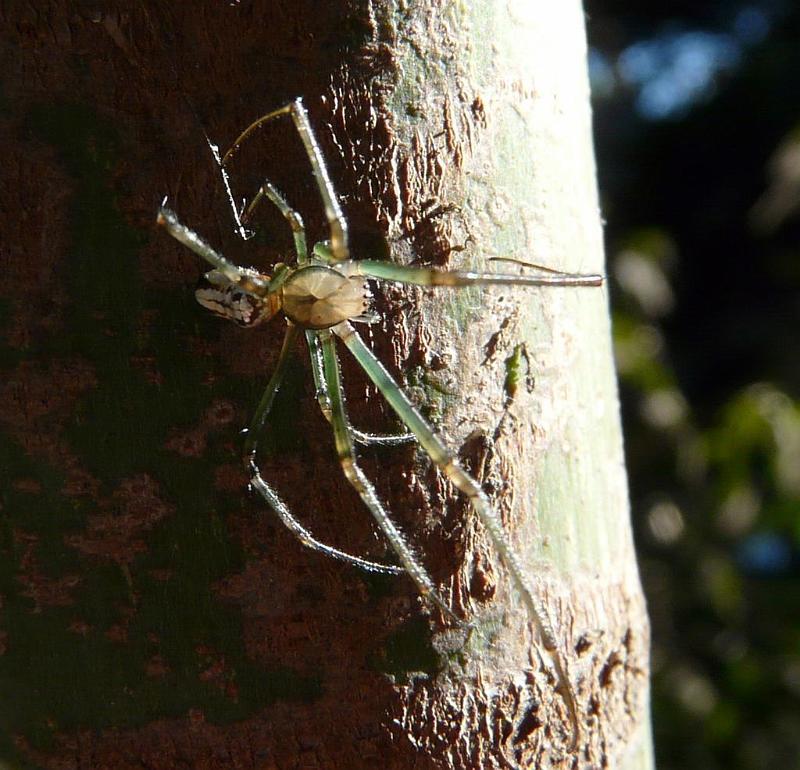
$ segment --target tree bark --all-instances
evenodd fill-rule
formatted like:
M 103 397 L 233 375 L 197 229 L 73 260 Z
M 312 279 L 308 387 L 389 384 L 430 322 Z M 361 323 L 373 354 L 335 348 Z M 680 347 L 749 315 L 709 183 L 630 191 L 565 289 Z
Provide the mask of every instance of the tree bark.
M 582 728 L 577 752 L 570 751 L 568 715 L 519 599 L 470 509 L 420 452 L 392 449 L 363 451 L 364 464 L 458 615 L 475 620 L 481 632 L 468 639 L 428 614 L 410 580 L 371 578 L 302 548 L 246 487 L 239 434 L 279 352 L 281 323 L 256 331 L 223 327 L 192 302 L 193 283 L 203 266 L 152 226 L 163 194 L 184 220 L 236 261 L 266 269 L 290 250 L 291 237 L 280 217 L 266 216 L 256 241 L 237 243 L 204 132 L 224 147 L 251 119 L 303 95 L 350 225 L 354 255 L 455 268 L 495 269 L 490 256 L 507 256 L 575 272 L 601 271 L 602 245 L 591 146 L 583 19 L 578 2 L 250 3 L 230 5 L 208 1 L 185 7 L 156 2 L 99 10 L 56 1 L 39 9 L 12 2 L 3 9 L 4 145 L 11 150 L 2 189 L 4 227 L 0 404 L 2 537 L 0 683 L 15 699 L 0 706 L 0 761 L 35 767 L 450 768 L 649 768 L 647 621 L 632 548 L 605 289 L 441 291 L 381 287 L 374 302 L 383 319 L 365 335 L 492 497 L 550 612 L 578 701 Z M 384 554 L 358 499 L 341 478 L 327 427 L 318 412 L 303 351 L 299 351 L 265 441 L 264 472 L 319 538 L 379 559 Z M 267 175 L 305 217 L 314 236 L 326 237 L 321 208 L 305 158 L 288 124 L 271 127 L 244 149 L 231 172 L 237 195 L 251 194 Z M 398 426 L 343 352 L 345 384 L 354 423 L 377 431 Z

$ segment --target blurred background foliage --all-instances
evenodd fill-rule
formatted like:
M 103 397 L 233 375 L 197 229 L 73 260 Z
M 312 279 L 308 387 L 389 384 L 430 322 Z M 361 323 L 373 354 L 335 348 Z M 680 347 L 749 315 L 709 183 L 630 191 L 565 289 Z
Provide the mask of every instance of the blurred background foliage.
M 800 388 L 800 3 L 780 0 L 689 2 L 685 0 L 586 0 L 601 195 L 606 231 L 635 532 L 653 627 L 653 716 L 659 769 L 800 768 Z

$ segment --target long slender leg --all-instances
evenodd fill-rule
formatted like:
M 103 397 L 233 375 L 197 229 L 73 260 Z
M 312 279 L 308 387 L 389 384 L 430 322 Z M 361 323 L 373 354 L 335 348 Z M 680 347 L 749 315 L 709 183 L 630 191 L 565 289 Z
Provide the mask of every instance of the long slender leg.
M 400 418 L 415 435 L 432 460 L 459 490 L 467 496 L 510 573 L 536 627 L 543 645 L 552 659 L 561 691 L 573 724 L 573 746 L 577 744 L 579 733 L 577 704 L 546 608 L 529 584 L 525 571 L 520 560 L 507 536 L 500 520 L 480 486 L 460 465 L 457 459 L 433 431 L 387 371 L 348 322 L 343 322 L 332 328 L 332 332 L 339 336 Z
M 252 485 L 279 517 L 283 523 L 302 544 L 326 556 L 373 573 L 397 575 L 402 574 L 405 570 L 401 567 L 370 561 L 337 549 L 318 540 L 295 518 L 273 488 L 264 480 L 255 464 L 251 462 L 250 469 Z
M 177 216 L 170 210 L 162 206 L 158 212 L 156 223 L 162 226 L 176 239 L 209 263 L 231 283 L 239 288 L 244 292 L 259 297 L 263 297 L 270 293 L 272 282 L 264 277 L 239 267 L 221 255 L 196 233 L 179 222 Z
M 276 365 L 275 369 L 265 389 L 247 430 L 244 446 L 245 458 L 248 463 L 254 463 L 258 448 L 258 441 L 265 424 L 267 418 L 283 380 L 290 351 L 297 339 L 299 331 L 297 326 L 293 324 L 288 324 Z
M 289 206 L 285 199 L 269 180 L 265 180 L 254 197 L 246 207 L 242 216 L 242 220 L 245 224 L 250 221 L 256 208 L 260 202 L 266 198 L 276 206 L 287 221 L 292 230 L 298 264 L 305 264 L 308 260 L 308 254 L 305 230 L 301 216 Z
M 357 273 L 366 277 L 424 286 L 441 286 L 460 287 L 474 285 L 513 285 L 579 287 L 596 287 L 603 284 L 604 276 L 597 274 L 582 274 L 566 273 L 546 268 L 540 268 L 546 275 L 505 274 L 501 273 L 482 273 L 467 271 L 447 271 L 434 268 L 418 268 L 400 265 L 385 261 L 371 260 L 359 260 L 353 263 L 357 266 Z
M 324 366 L 325 382 L 331 406 L 332 417 L 331 424 L 333 429 L 336 449 L 345 477 L 359 494 L 388 540 L 406 571 L 416 583 L 421 594 L 432 601 L 451 619 L 457 623 L 461 623 L 437 592 L 430 577 L 421 565 L 379 500 L 373 486 L 356 462 L 355 452 L 349 429 L 341 386 L 338 358 L 336 354 L 334 339 L 329 330 L 319 331 Z
M 277 514 L 286 527 L 305 545 L 325 555 L 372 572 L 391 574 L 401 574 L 404 570 L 400 567 L 369 561 L 342 551 L 319 541 L 293 516 L 286 505 L 276 492 L 262 477 L 256 458 L 259 434 L 263 428 L 267 417 L 284 377 L 289 352 L 297 337 L 297 327 L 289 326 L 286 333 L 275 370 L 267 386 L 248 430 L 245 445 L 245 460 L 251 479 L 251 484 Z
M 402 446 L 416 442 L 416 438 L 413 433 L 387 434 L 375 434 L 362 431 L 350 425 L 350 429 L 353 439 L 358 443 L 365 446 L 374 446 L 389 447 Z
M 313 330 L 306 330 L 306 336 L 311 356 L 311 363 L 316 395 L 321 412 L 328 422 L 332 422 L 332 413 L 326 385 L 321 351 L 317 332 Z M 413 433 L 389 434 L 388 435 L 367 433 L 349 425 L 351 435 L 356 442 L 368 446 L 383 446 L 388 447 L 404 445 L 416 442 L 416 438 Z
M 282 115 L 290 115 L 303 144 L 315 177 L 331 232 L 331 249 L 336 260 L 340 262 L 349 258 L 347 226 L 343 216 L 321 152 L 319 148 L 302 101 L 299 97 L 292 102 L 263 116 L 248 126 L 236 140 L 222 159 L 221 164 L 225 165 L 249 136 L 264 124 Z
M 489 261 L 503 261 L 521 265 L 547 275 L 534 275 L 474 272 L 470 271 L 451 271 L 434 268 L 419 268 L 401 265 L 381 260 L 360 260 L 350 263 L 354 266 L 353 273 L 369 278 L 374 278 L 408 284 L 427 286 L 444 286 L 459 287 L 475 285 L 518 285 L 541 286 L 582 287 L 597 287 L 604 283 L 604 276 L 597 274 L 568 273 L 544 266 L 512 258 L 492 257 Z M 313 248 L 313 255 L 327 264 L 335 264 L 336 260 L 328 242 L 317 242 Z

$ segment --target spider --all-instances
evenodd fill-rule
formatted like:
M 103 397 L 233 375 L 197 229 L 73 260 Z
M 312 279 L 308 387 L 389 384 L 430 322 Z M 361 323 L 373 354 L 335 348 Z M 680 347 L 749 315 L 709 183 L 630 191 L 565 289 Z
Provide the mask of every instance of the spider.
M 370 319 L 367 279 L 433 287 L 458 287 L 493 285 L 585 287 L 602 285 L 603 276 L 566 273 L 521 262 L 536 274 L 479 273 L 397 265 L 388 261 L 350 258 L 347 225 L 303 104 L 300 98 L 259 118 L 243 131 L 223 157 L 209 140 L 220 169 L 241 237 L 250 237 L 245 225 L 265 199 L 277 207 L 294 233 L 295 264 L 277 263 L 271 275 L 233 264 L 179 220 L 163 203 L 156 222 L 214 268 L 205 274 L 209 287 L 196 290 L 197 301 L 209 310 L 244 327 L 253 327 L 283 312 L 287 326 L 277 363 L 246 433 L 244 456 L 251 484 L 302 544 L 331 557 L 372 572 L 393 574 L 408 573 L 420 592 L 449 618 L 461 626 L 394 522 L 358 463 L 355 444 L 388 446 L 416 441 L 453 485 L 468 498 L 511 576 L 555 668 L 558 683 L 573 726 L 573 746 L 578 738 L 577 705 L 546 608 L 530 585 L 525 570 L 485 492 L 463 467 L 356 331 L 351 322 Z M 258 463 L 258 440 L 283 379 L 289 354 L 301 333 L 307 341 L 319 408 L 332 429 L 335 447 L 344 476 L 361 497 L 399 560 L 400 566 L 367 560 L 318 541 L 293 515 L 272 485 L 263 478 Z M 331 240 L 317 243 L 309 255 L 303 220 L 267 179 L 240 212 L 233 201 L 226 166 L 241 144 L 263 125 L 282 116 L 290 116 L 308 157 L 328 222 Z M 384 436 L 360 432 L 351 425 L 346 412 L 336 342 L 343 343 L 403 423 L 409 433 Z

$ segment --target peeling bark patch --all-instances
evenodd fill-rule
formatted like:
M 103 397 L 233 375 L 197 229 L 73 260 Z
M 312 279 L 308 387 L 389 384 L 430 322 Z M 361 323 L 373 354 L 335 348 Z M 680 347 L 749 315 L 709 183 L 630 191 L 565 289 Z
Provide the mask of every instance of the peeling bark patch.
M 137 556 L 146 551 L 145 534 L 164 518 L 175 511 L 161 499 L 159 485 L 145 473 L 122 481 L 111 497 L 102 507 L 106 509 L 103 513 L 89 516 L 84 533 L 66 536 L 64 542 L 85 556 L 98 557 L 123 565 L 131 565 Z
M 497 330 L 493 332 L 484 346 L 484 358 L 482 362 L 484 366 L 492 362 L 497 358 L 499 351 L 505 349 L 508 344 L 507 340 L 508 332 L 512 325 L 514 319 L 510 316 L 503 319 Z
M 487 557 L 481 552 L 477 552 L 473 561 L 473 568 L 472 577 L 469 583 L 469 596 L 479 602 L 486 603 L 490 602 L 495 596 L 497 591 L 497 578 L 494 570 L 490 565 L 487 571 Z
M 465 770 L 478 767 L 517 767 L 506 755 L 512 752 L 517 753 L 513 748 L 514 744 L 527 742 L 542 726 L 536 723 L 536 717 L 520 724 L 521 710 L 527 703 L 530 694 L 521 692 L 513 683 L 506 681 L 492 686 L 478 677 L 476 686 L 464 683 L 445 688 L 447 695 L 446 699 L 426 697 L 427 683 L 415 683 L 414 689 L 408 689 L 409 701 L 402 717 L 394 720 L 400 730 L 412 728 L 412 733 L 406 735 L 418 752 L 418 756 L 428 758 L 431 767 L 442 766 L 456 770 Z
M 233 403 L 225 399 L 216 399 L 203 415 L 200 425 L 186 430 L 173 430 L 164 445 L 165 449 L 185 458 L 201 458 L 207 450 L 209 434 L 224 430 L 241 418 Z M 246 482 L 242 482 L 239 487 L 240 491 L 246 487 Z M 244 478 L 240 472 L 239 479 Z
M 454 232 L 468 232 L 458 207 L 449 197 L 457 198 L 457 191 L 449 188 L 471 151 L 476 131 L 482 125 L 479 99 L 469 104 L 460 96 L 445 95 L 435 107 L 436 114 L 426 114 L 426 131 L 415 130 L 407 147 L 395 134 L 391 114 L 387 105 L 394 66 L 390 44 L 374 43 L 365 49 L 359 80 L 345 67 L 333 77 L 324 100 L 329 111 L 330 142 L 335 145 L 342 160 L 346 188 L 358 191 L 351 205 L 346 206 L 348 219 L 358 228 L 369 221 L 378 222 L 395 238 L 399 237 L 407 241 L 414 256 L 436 264 L 443 264 L 451 252 L 464 248 L 454 242 Z M 369 87 L 364 85 L 363 72 L 365 68 L 373 69 Z M 370 204 L 377 207 L 369 213 L 357 209 Z M 460 220 L 456 229 L 453 218 Z
M 606 688 L 610 687 L 612 683 L 612 678 L 615 670 L 622 666 L 623 663 L 619 655 L 614 651 L 607 660 L 600 673 L 599 680 L 601 687 Z
M 477 95 L 474 99 L 471 105 L 472 113 L 475 121 L 480 127 L 485 128 L 486 126 L 486 116 L 484 104 L 481 96 Z
M 207 445 L 205 432 L 201 430 L 193 429 L 191 430 L 178 432 L 166 440 L 165 447 L 167 450 L 172 451 L 185 458 L 201 458 L 206 449 Z
M 538 717 L 536 709 L 531 708 L 525 715 L 518 725 L 514 737 L 514 743 L 523 743 L 527 742 L 534 731 L 541 729 L 542 723 Z
M 205 425 L 211 430 L 223 428 L 233 423 L 237 415 L 236 410 L 232 402 L 226 399 L 215 399 L 209 408 L 205 413 L 204 418 Z
M 74 604 L 74 592 L 81 582 L 81 577 L 77 574 L 66 574 L 59 577 L 51 577 L 42 572 L 37 550 L 39 539 L 36 535 L 19 530 L 13 532 L 14 541 L 21 550 L 16 580 L 20 587 L 20 595 L 32 601 L 31 613 L 41 613 L 46 607 L 65 607 Z
M 385 642 L 379 655 L 374 662 L 379 669 L 393 676 L 398 683 L 405 684 L 410 679 L 420 675 L 431 677 L 439 667 L 438 657 L 430 642 L 430 631 L 427 623 L 423 618 L 408 622 L 403 628 L 394 632 Z
M 574 646 L 575 651 L 578 656 L 582 656 L 587 652 L 602 638 L 603 634 L 602 632 L 586 632 L 579 637 Z
M 649 641 L 646 633 L 633 633 L 631 621 L 636 622 L 637 608 L 642 606 L 642 597 L 623 590 L 615 596 L 612 588 L 602 605 L 596 605 L 597 598 L 585 607 L 590 612 L 582 619 L 585 630 L 574 644 L 574 649 L 581 655 L 575 667 L 581 674 L 578 696 L 579 702 L 586 703 L 586 756 L 592 759 L 592 767 L 613 766 L 617 752 L 638 729 L 642 721 L 647 718 L 647 690 L 643 672 L 648 669 Z M 593 630 L 593 617 L 604 620 L 596 625 L 605 629 L 602 634 Z

